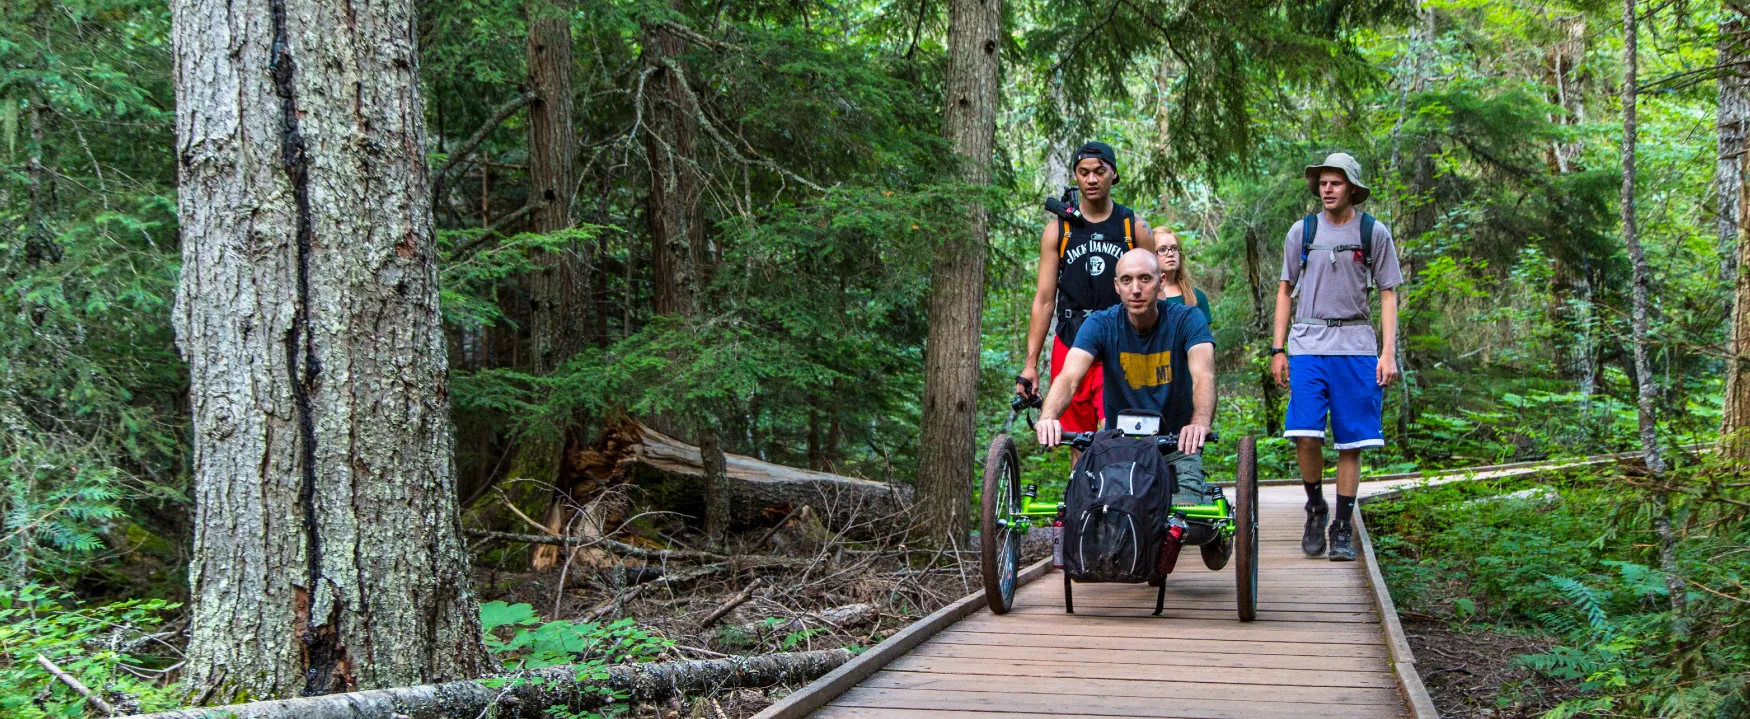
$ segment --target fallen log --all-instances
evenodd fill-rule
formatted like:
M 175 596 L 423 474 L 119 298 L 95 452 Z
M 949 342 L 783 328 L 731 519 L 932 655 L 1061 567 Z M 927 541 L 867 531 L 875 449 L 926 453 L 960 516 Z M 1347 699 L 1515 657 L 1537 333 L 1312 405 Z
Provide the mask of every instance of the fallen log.
M 903 516 L 911 498 L 910 487 L 773 464 L 743 455 L 726 454 L 726 472 L 729 480 L 731 529 L 745 529 L 757 525 L 763 509 L 776 505 L 796 507 L 807 505 L 822 513 L 831 527 L 840 528 L 877 518 Z M 695 517 L 704 517 L 704 472 L 699 449 L 638 423 L 637 442 L 625 446 L 618 467 L 627 481 L 643 489 L 653 505 Z
M 769 637 L 824 627 L 830 627 L 837 630 L 844 630 L 868 624 L 878 618 L 879 610 L 872 604 L 852 604 L 828 609 L 820 612 L 807 614 L 777 622 L 761 621 L 745 623 L 734 627 L 736 631 L 749 636 Z
M 463 531 L 465 535 L 485 539 L 558 546 L 598 547 L 618 554 L 651 561 L 688 560 L 710 562 L 732 562 L 738 567 L 744 568 L 778 566 L 785 567 L 796 567 L 809 564 L 811 560 L 804 558 L 775 557 L 762 555 L 725 555 L 694 550 L 659 550 L 643 548 L 604 538 L 593 539 L 553 537 L 468 529 Z
M 604 669 L 607 679 L 591 680 L 593 670 L 585 671 L 576 666 L 557 666 L 490 679 L 358 692 L 217 707 L 188 709 L 133 716 L 128 719 L 478 719 L 533 719 L 546 716 L 548 707 L 560 706 L 574 712 L 596 709 L 610 703 L 641 702 L 732 688 L 747 688 L 806 682 L 830 672 L 852 658 L 848 649 L 825 650 L 740 657 L 613 666 Z M 621 695 L 610 701 L 609 690 Z

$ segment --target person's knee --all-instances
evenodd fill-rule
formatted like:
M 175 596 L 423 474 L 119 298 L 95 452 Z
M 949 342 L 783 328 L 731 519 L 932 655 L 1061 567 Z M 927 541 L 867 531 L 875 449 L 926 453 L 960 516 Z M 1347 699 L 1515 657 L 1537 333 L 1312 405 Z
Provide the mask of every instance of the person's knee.
M 1294 438 L 1297 449 L 1301 452 L 1322 452 L 1324 441 L 1319 437 L 1302 436 Z
M 1360 448 L 1354 448 L 1352 449 L 1343 449 L 1338 451 L 1339 460 L 1347 462 L 1359 462 L 1362 451 Z

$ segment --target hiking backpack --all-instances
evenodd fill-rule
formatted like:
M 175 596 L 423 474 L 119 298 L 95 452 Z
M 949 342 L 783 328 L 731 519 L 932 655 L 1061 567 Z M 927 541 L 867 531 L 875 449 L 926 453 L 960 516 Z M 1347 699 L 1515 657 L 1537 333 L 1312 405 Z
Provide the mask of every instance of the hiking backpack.
M 1368 271 L 1368 282 L 1370 289 L 1372 284 L 1372 267 L 1373 233 L 1376 223 L 1375 217 L 1363 211 L 1360 218 L 1360 245 L 1314 246 L 1314 239 L 1318 225 L 1318 213 L 1305 215 L 1302 222 L 1303 231 L 1300 256 L 1300 269 L 1303 274 L 1311 251 L 1315 249 L 1328 249 L 1334 254 L 1338 252 L 1349 251 L 1359 252 L 1361 261 Z
M 1154 574 L 1176 486 L 1176 475 L 1158 451 L 1154 437 L 1129 437 L 1116 430 L 1101 431 L 1075 464 L 1065 491 L 1066 508 L 1063 535 L 1063 568 L 1070 579 L 1082 582 L 1144 582 Z

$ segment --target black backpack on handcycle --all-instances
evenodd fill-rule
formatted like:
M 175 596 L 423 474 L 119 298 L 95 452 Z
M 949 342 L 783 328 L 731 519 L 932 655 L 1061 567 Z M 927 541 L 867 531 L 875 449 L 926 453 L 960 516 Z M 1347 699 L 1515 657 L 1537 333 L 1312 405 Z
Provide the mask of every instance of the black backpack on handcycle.
M 1065 491 L 1065 511 L 1062 543 L 1064 568 L 1067 578 L 1080 582 L 1143 582 L 1153 577 L 1176 487 L 1176 474 L 1160 454 L 1154 437 L 1131 437 L 1113 429 L 1096 433 L 1092 443 L 1076 463 Z

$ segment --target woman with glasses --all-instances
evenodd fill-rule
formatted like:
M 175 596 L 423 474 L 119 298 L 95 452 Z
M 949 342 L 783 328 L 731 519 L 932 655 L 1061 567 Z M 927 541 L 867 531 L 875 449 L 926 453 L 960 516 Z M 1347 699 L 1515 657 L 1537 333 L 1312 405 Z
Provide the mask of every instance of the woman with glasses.
M 1161 270 L 1159 297 L 1174 305 L 1188 305 L 1197 309 L 1204 315 L 1206 321 L 1213 327 L 1213 319 L 1207 298 L 1201 289 L 1196 288 L 1179 237 L 1167 228 L 1153 228 L 1155 247 Z

